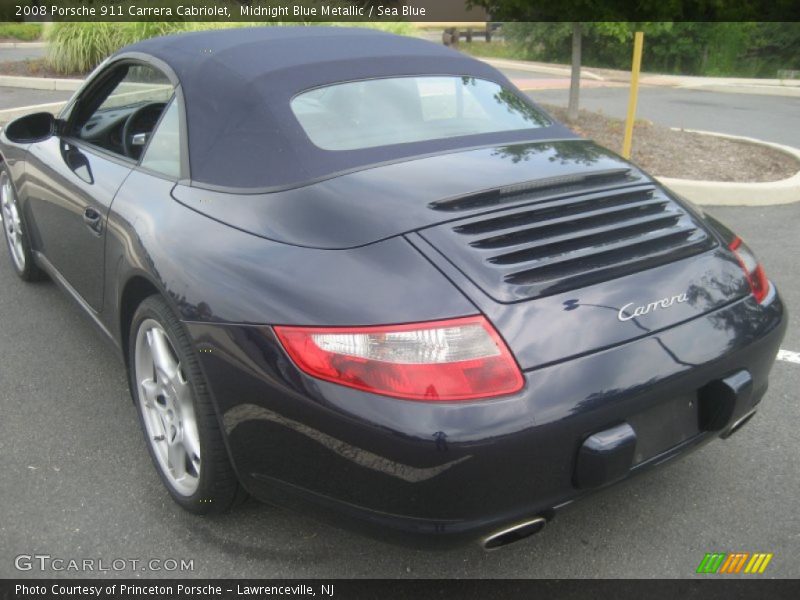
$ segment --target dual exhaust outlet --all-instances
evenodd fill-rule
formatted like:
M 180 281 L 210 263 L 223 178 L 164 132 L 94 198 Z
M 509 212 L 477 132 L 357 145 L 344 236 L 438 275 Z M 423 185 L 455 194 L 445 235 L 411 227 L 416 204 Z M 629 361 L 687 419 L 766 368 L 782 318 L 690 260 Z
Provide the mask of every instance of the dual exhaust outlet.
M 579 451 L 574 483 L 580 488 L 598 488 L 623 478 L 630 472 L 636 440 L 636 433 L 627 422 L 615 427 L 596 433 L 585 440 Z M 724 439 L 736 432 L 756 414 L 756 407 L 734 417 L 738 407 L 750 404 L 753 385 L 752 374 L 743 369 L 723 379 L 712 381 L 698 391 L 698 410 L 699 428 L 701 432 L 716 432 Z M 500 530 L 485 537 L 480 544 L 486 550 L 493 550 L 524 539 L 542 531 L 548 520 L 540 515 Z
M 500 530 L 484 538 L 481 544 L 485 550 L 493 550 L 524 539 L 533 535 L 541 531 L 545 526 L 547 522 L 546 518 L 539 516 Z

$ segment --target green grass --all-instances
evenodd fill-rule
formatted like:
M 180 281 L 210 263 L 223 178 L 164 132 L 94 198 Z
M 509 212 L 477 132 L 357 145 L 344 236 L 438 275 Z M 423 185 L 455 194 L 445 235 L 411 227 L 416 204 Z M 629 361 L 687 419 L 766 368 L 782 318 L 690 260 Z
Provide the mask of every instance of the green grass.
M 37 40 L 41 37 L 43 28 L 42 24 L 38 23 L 27 23 L 5 22 L 0 22 L 0 39 L 9 39 L 23 41 L 32 41 Z
M 58 22 L 48 28 L 46 37 L 49 43 L 47 65 L 62 74 L 84 73 L 90 71 L 107 57 L 126 45 L 152 37 L 189 31 L 254 26 L 287 25 L 301 25 L 305 23 L 223 22 L 146 22 Z M 377 22 L 363 23 L 320 23 L 318 24 L 370 27 L 397 34 L 410 35 L 414 33 L 414 28 L 407 22 Z
M 462 40 L 455 48 L 469 55 L 484 58 L 492 58 L 518 60 L 530 60 L 524 50 L 502 41 L 493 41 L 488 43 L 482 42 L 476 42 L 468 43 Z

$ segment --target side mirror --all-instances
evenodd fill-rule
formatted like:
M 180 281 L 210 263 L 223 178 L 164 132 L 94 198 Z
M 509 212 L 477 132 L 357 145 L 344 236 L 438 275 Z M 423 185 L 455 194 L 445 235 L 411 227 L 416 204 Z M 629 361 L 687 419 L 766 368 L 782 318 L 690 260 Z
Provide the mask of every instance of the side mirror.
M 58 133 L 57 131 L 59 122 L 51 113 L 43 112 L 26 115 L 20 117 L 8 124 L 5 128 L 5 135 L 12 142 L 22 144 L 33 143 L 43 141 Z

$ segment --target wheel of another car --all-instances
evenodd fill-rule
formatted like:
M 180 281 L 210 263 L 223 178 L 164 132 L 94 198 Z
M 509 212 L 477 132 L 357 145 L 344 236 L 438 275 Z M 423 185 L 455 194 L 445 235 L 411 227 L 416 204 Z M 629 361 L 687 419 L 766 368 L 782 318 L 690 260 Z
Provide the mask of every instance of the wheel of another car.
M 21 210 L 19 206 L 15 189 L 5 165 L 0 164 L 0 211 L 2 215 L 3 229 L 13 268 L 16 274 L 24 281 L 35 281 L 43 278 L 44 274 L 34 262 Z
M 197 356 L 187 332 L 164 299 L 156 294 L 143 301 L 134 315 L 129 336 L 129 368 L 132 392 L 149 452 L 163 483 L 175 501 L 185 509 L 196 514 L 224 512 L 245 497 L 230 463 L 223 441 L 217 418 Z

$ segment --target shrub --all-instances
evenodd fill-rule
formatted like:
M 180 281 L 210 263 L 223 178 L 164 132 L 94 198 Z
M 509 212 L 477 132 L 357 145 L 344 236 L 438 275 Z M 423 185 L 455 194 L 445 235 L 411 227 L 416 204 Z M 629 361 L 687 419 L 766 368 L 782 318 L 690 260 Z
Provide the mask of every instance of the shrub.
M 175 32 L 182 23 L 152 22 L 129 22 L 125 23 L 103 22 L 60 22 L 55 24 L 47 31 L 48 47 L 47 62 L 52 69 L 65 74 L 88 72 L 108 56 L 124 46 L 139 40 Z
M 0 22 L 0 39 L 8 38 L 9 39 L 24 41 L 33 41 L 41 38 L 43 26 L 39 23 L 27 23 L 5 22 Z

